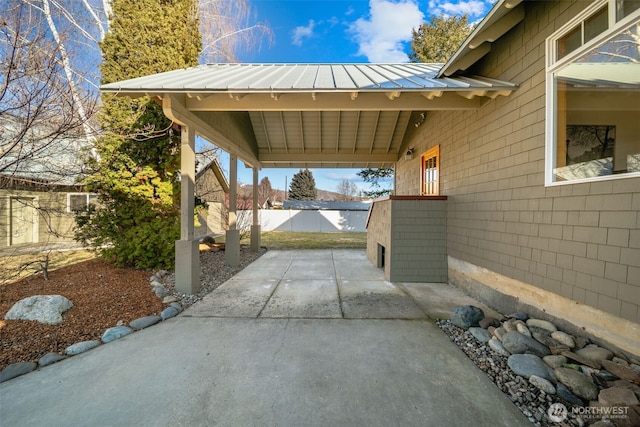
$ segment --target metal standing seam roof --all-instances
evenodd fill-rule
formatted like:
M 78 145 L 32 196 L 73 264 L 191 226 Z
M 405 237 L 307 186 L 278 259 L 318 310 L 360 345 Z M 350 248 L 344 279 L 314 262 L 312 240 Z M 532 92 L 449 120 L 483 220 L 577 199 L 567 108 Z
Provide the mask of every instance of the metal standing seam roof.
M 209 64 L 103 85 L 101 91 L 132 97 L 149 96 L 161 99 L 166 113 L 179 123 L 191 125 L 194 131 L 224 150 L 235 154 L 247 164 L 260 168 L 279 167 L 297 168 L 336 167 L 362 168 L 367 167 L 392 167 L 407 149 L 405 137 L 409 129 L 424 122 L 424 113 L 430 110 L 459 110 L 480 108 L 485 99 L 509 94 L 517 88 L 516 84 L 479 76 L 436 77 L 443 64 L 408 63 L 404 64 Z
M 153 93 L 190 92 L 254 92 L 295 91 L 303 92 L 316 91 L 384 91 L 394 90 L 403 91 L 446 90 L 494 90 L 515 89 L 515 84 L 483 77 L 464 78 L 460 77 L 436 78 L 443 64 L 408 63 L 410 64 L 207 64 L 185 69 L 176 70 L 104 85 L 100 89 L 106 92 L 138 92 Z

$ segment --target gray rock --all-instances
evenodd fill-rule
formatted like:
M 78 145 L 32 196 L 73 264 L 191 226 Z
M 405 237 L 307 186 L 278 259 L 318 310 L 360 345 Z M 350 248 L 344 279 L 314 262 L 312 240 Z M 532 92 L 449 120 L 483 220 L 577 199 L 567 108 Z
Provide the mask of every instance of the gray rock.
M 572 393 L 570 389 L 559 381 L 556 385 L 556 393 L 558 397 L 569 403 L 576 405 L 582 405 L 583 401 L 579 397 Z
M 640 374 L 631 368 L 605 359 L 600 361 L 604 369 L 621 379 L 629 381 L 636 384 L 640 384 Z
M 513 313 L 509 315 L 505 316 L 508 318 L 524 321 L 528 320 L 529 319 L 529 315 L 527 313 L 523 312 L 516 312 L 518 313 Z
M 588 340 L 582 337 L 576 336 L 574 337 L 574 341 L 576 345 L 575 349 L 580 349 L 584 347 L 588 344 Z
M 575 362 L 582 365 L 585 365 L 596 370 L 599 370 L 601 366 L 600 362 L 580 355 L 581 354 L 574 353 L 570 351 L 563 351 L 561 354 L 567 357 L 568 360 Z
M 540 357 L 530 354 L 513 354 L 507 359 L 507 364 L 514 373 L 528 379 L 533 375 L 553 382 L 555 379 L 553 372 Z
M 174 302 L 169 305 L 179 311 L 177 312 L 182 312 L 183 310 L 183 309 L 182 305 L 178 302 Z
M 497 339 L 502 340 L 502 338 L 506 332 L 504 328 L 503 327 L 499 327 L 494 330 L 494 335 Z
M 499 327 L 501 325 L 500 324 L 499 320 L 491 317 L 486 317 L 479 322 L 479 326 L 482 328 L 487 329 L 491 326 L 495 327 Z
M 556 369 L 554 368 L 562 367 L 566 362 L 567 364 L 567 359 L 565 356 L 559 355 L 549 355 L 543 357 L 543 361 L 550 367 Z
M 0 373 L 0 383 L 28 373 L 36 369 L 38 364 L 30 362 L 18 362 L 9 365 L 4 368 Z
M 84 352 L 96 347 L 100 344 L 100 341 L 94 340 L 90 340 L 88 341 L 84 341 L 76 343 L 71 345 L 65 349 L 65 355 L 76 355 Z
M 595 361 L 600 361 L 604 359 L 609 360 L 613 358 L 613 353 L 607 349 L 594 345 L 590 345 L 583 348 L 576 350 L 575 353 L 585 358 Z
M 480 308 L 470 305 L 465 306 L 457 306 L 453 308 L 451 314 L 450 319 L 453 324 L 458 327 L 463 329 L 467 329 L 470 327 L 478 327 L 481 320 L 485 318 L 484 313 Z
M 546 335 L 542 333 L 536 332 L 532 332 L 532 336 L 535 340 L 548 347 L 558 347 L 560 344 L 555 340 L 549 336 Z
M 497 338 L 493 337 L 488 341 L 487 345 L 495 352 L 501 355 L 505 356 L 509 356 L 510 354 L 504 347 L 500 341 Z
M 160 316 L 162 320 L 166 320 L 167 319 L 175 316 L 179 313 L 177 309 L 173 307 L 169 306 L 162 311 Z
M 176 297 L 172 295 L 167 295 L 169 296 L 165 296 L 162 301 L 163 304 L 168 304 L 180 301 Z
M 626 365 L 624 366 L 629 366 L 629 362 L 626 360 L 616 356 L 614 356 L 611 360 L 611 361 L 616 363 Z
M 550 322 L 545 320 L 539 319 L 531 318 L 526 321 L 527 326 L 530 327 L 536 327 L 547 330 L 548 331 L 553 332 L 557 331 L 557 328 Z
M 598 396 L 598 388 L 591 378 L 573 369 L 560 367 L 555 369 L 555 373 L 558 380 L 564 384 L 576 395 L 586 400 L 596 400 Z
M 41 367 L 47 366 L 57 362 L 61 360 L 66 359 L 66 356 L 54 352 L 50 352 L 41 357 L 38 361 L 38 365 Z
M 529 376 L 529 381 L 532 385 L 548 394 L 556 394 L 556 389 L 550 381 L 544 378 L 535 375 Z
M 614 406 L 625 406 L 640 405 L 638 399 L 633 391 L 629 389 L 620 387 L 612 387 L 600 391 L 598 395 L 598 401 L 601 405 L 613 407 Z
M 524 335 L 518 332 L 507 332 L 502 339 L 502 343 L 505 349 L 513 354 L 524 353 L 531 353 L 541 357 L 543 357 L 550 354 L 550 350 L 539 342 L 532 338 Z
M 155 294 L 158 298 L 163 298 L 169 294 L 169 291 L 164 286 L 160 285 L 154 285 L 152 289 Z
M 103 343 L 107 343 L 123 337 L 130 334 L 134 332 L 133 328 L 126 326 L 118 326 L 107 329 L 102 335 L 101 339 Z
M 74 306 L 72 302 L 63 296 L 59 295 L 36 295 L 21 300 L 15 303 L 5 315 L 5 320 L 34 320 L 41 323 L 52 324 L 58 324 L 63 321 L 62 314 Z
M 516 330 L 522 334 L 529 337 L 532 337 L 531 333 L 524 323 L 516 323 Z
M 611 382 L 610 385 L 614 387 L 619 387 L 629 389 L 633 391 L 636 395 L 636 396 L 640 397 L 640 386 L 625 380 L 620 380 L 618 379 Z
M 130 322 L 130 327 L 134 329 L 134 330 L 138 330 L 146 328 L 155 324 L 161 321 L 163 319 L 159 316 L 153 315 L 152 316 L 148 316 L 136 319 Z
M 601 370 L 596 373 L 596 375 L 603 381 L 610 382 L 614 382 L 619 379 L 618 378 L 618 377 L 605 370 Z
M 572 349 L 576 347 L 575 341 L 574 340 L 572 336 L 562 331 L 556 331 L 551 333 L 551 337 L 557 341 L 562 345 L 566 346 Z
M 514 320 L 508 320 L 502 324 L 502 328 L 507 332 L 517 331 L 517 329 L 516 324 Z

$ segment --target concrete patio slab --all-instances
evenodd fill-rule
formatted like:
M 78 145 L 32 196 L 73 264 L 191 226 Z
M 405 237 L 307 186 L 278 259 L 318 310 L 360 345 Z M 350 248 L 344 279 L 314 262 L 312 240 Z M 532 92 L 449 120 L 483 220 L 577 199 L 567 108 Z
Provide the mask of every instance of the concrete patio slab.
M 350 281 L 340 281 L 338 285 L 342 304 L 342 308 L 345 318 L 376 319 L 392 318 L 397 319 L 425 319 L 425 314 L 408 295 L 392 283 L 384 280 L 354 280 Z
M 337 290 L 336 280 L 294 280 L 286 279 L 281 282 L 261 313 L 259 317 L 282 318 L 341 318 L 342 316 Z
M 240 279 L 236 278 L 227 282 L 212 293 L 205 296 L 202 300 L 190 307 L 184 314 L 190 316 L 202 316 L 206 317 L 210 316 L 221 317 L 245 317 L 254 318 L 258 316 L 275 290 L 281 279 L 264 279 L 244 278 Z
M 361 254 L 329 251 L 310 253 L 269 251 L 243 271 L 177 317 L 50 366 L 0 384 L 0 423 L 9 426 L 67 426 L 71 425 L 120 426 L 371 426 L 530 426 L 529 422 L 501 391 L 425 316 L 440 309 L 429 309 L 429 300 L 437 301 L 436 306 L 466 300 L 463 293 L 449 286 L 396 285 L 382 280 L 338 281 L 334 279 L 289 280 L 284 277 L 289 270 L 280 268 L 280 276 L 256 277 L 253 270 L 271 271 L 270 264 L 306 259 L 306 268 L 351 256 L 357 269 L 374 269 Z M 381 317 L 377 319 L 311 318 L 326 308 L 334 317 L 338 300 L 345 316 Z M 444 288 L 447 297 L 436 298 Z
M 308 258 L 297 258 L 293 260 L 289 269 L 284 275 L 284 279 L 317 279 L 326 280 L 335 279 L 335 271 L 333 261 L 332 259 L 320 258 L 316 259 Z
M 320 320 L 234 319 L 178 317 L 1 385 L 2 424 L 7 426 L 46 425 L 51 427 L 75 425 L 111 426 L 380 426 L 531 426 L 509 400 L 430 322 L 389 320 Z
M 411 296 L 427 315 L 430 319 L 448 319 L 453 308 L 459 305 L 473 305 L 482 309 L 486 317 L 501 318 L 501 314 L 483 304 L 464 294 L 458 289 L 446 283 L 401 283 L 400 286 Z

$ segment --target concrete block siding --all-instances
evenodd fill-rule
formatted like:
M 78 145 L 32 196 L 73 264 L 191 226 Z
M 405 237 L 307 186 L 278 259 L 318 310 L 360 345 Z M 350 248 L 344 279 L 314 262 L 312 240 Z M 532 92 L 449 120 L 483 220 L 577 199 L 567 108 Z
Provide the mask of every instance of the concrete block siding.
M 477 74 L 519 83 L 519 89 L 509 96 L 488 101 L 478 111 L 428 112 L 426 121 L 413 135 L 409 144 L 418 154 L 440 143 L 440 194 L 448 196 L 446 220 L 446 243 L 448 256 L 603 311 L 631 322 L 640 323 L 640 178 L 623 178 L 595 182 L 545 187 L 545 39 L 591 2 L 525 2 L 525 20 L 494 44 L 491 51 L 477 66 Z M 397 166 L 396 195 L 420 194 L 420 160 L 400 160 Z

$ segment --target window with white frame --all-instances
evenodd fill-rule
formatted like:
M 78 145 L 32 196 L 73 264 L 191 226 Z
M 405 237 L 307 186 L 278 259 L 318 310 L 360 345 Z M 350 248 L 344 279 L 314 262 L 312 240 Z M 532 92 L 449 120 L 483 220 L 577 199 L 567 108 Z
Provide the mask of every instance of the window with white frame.
M 625 176 L 640 176 L 640 1 L 616 0 L 598 0 L 590 5 L 585 11 L 547 39 L 547 79 L 546 184 L 565 182 L 579 182 Z
M 73 213 L 87 209 L 90 205 L 95 203 L 97 200 L 97 195 L 93 193 L 67 193 L 67 212 Z

